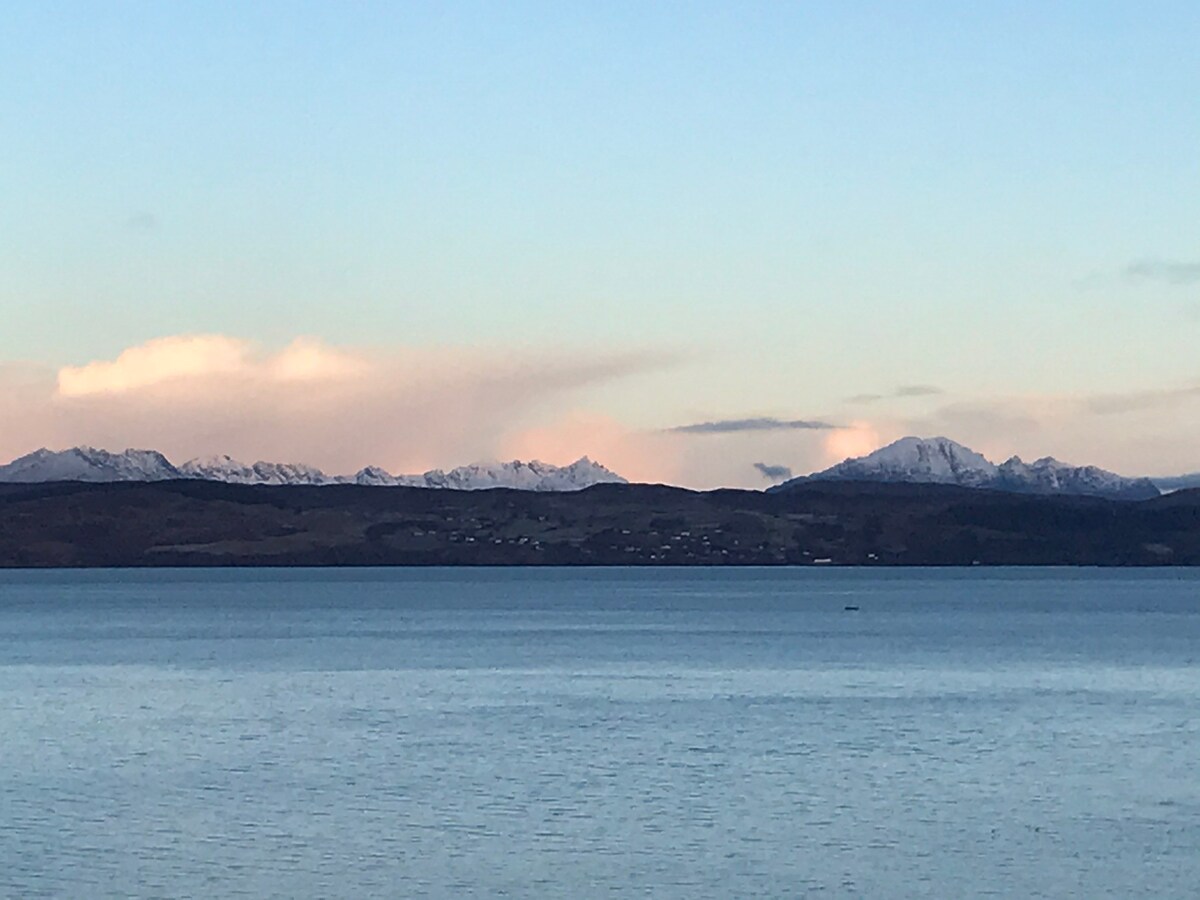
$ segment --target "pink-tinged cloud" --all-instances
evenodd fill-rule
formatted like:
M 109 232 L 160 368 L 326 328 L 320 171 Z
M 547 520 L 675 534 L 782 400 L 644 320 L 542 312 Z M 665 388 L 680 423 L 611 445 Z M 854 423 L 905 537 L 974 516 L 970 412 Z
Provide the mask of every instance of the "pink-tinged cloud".
M 851 423 L 842 428 L 831 431 L 825 436 L 823 443 L 825 462 L 831 465 L 849 458 L 865 456 L 887 443 L 889 439 L 885 439 L 877 426 L 867 421 L 859 420 Z
M 311 338 L 299 339 L 278 352 L 267 352 L 248 341 L 222 335 L 167 337 L 128 349 L 115 358 L 54 371 L 0 368 L 0 456 L 6 460 L 36 448 L 88 444 L 114 449 L 151 446 L 178 461 L 203 454 L 228 453 L 239 458 L 308 462 L 332 472 L 350 472 L 370 463 L 402 473 L 493 458 L 509 436 L 527 428 L 530 422 L 568 410 L 579 393 L 614 380 L 641 375 L 672 364 L 674 359 L 657 353 L 507 353 L 469 348 L 375 351 L 335 348 Z M 580 448 L 604 463 L 601 452 Z
M 786 465 L 798 474 L 815 471 L 908 434 L 952 437 L 999 461 L 1014 453 L 1030 459 L 1049 454 L 1071 462 L 1094 464 L 1128 474 L 1200 471 L 1200 389 L 1190 383 L 1119 396 L 1026 396 L 956 400 L 916 416 L 874 415 L 834 430 L 776 429 L 694 434 L 626 427 L 609 413 L 589 412 L 599 389 L 621 379 L 647 378 L 679 362 L 673 357 L 647 352 L 607 353 L 481 350 L 477 348 L 365 350 L 335 347 L 304 337 L 274 352 L 225 334 L 166 337 L 128 349 L 112 359 L 57 370 L 0 363 L 0 463 L 37 448 L 88 444 L 118 450 L 128 447 L 156 448 L 175 460 L 222 452 L 250 461 L 261 459 L 312 463 L 334 473 L 348 473 L 370 463 L 397 472 L 416 472 L 492 458 L 536 458 L 564 464 L 586 454 L 632 480 L 674 483 L 697 488 L 724 486 L 762 487 L 755 461 Z
M 610 416 L 584 411 L 575 411 L 550 424 L 527 429 L 511 435 L 504 441 L 501 452 L 506 457 L 521 459 L 537 459 L 557 465 L 565 465 L 583 456 L 588 456 L 634 482 L 679 484 L 684 476 L 678 437 L 669 434 L 632 430 Z
M 920 418 L 891 420 L 884 427 L 927 436 L 943 434 L 968 445 L 996 462 L 1017 454 L 1027 460 L 1049 455 L 1070 463 L 1097 465 L 1126 475 L 1158 475 L 1200 470 L 1200 417 L 1187 411 L 1200 403 L 1200 391 L 1188 385 L 1155 391 L 1141 391 L 1123 395 L 1031 395 L 984 398 L 947 404 Z
M 174 384 L 177 388 L 189 380 L 233 378 L 264 383 L 341 381 L 370 375 L 368 362 L 353 353 L 330 347 L 313 338 L 298 338 L 276 354 L 262 355 L 250 341 L 222 335 L 207 334 L 163 337 L 125 350 L 116 359 L 95 361 L 81 367 L 64 367 L 57 375 L 58 394 L 62 397 L 80 397 L 104 394 L 117 394 Z
M 763 487 L 761 472 L 753 465 L 759 455 L 796 462 L 801 471 L 811 471 L 821 459 L 819 431 L 808 430 L 740 431 L 712 434 L 666 429 L 641 430 L 629 428 L 611 416 L 579 410 L 512 435 L 501 445 L 504 457 L 535 458 L 561 465 L 587 454 L 632 481 L 671 484 L 694 489 L 737 487 L 756 489 Z
M 125 350 L 114 360 L 95 361 L 79 367 L 65 367 L 59 371 L 57 379 L 58 395 L 62 397 L 80 397 L 98 394 L 124 393 L 152 387 L 176 380 L 235 375 L 246 371 L 252 364 L 252 346 L 249 342 L 220 335 L 186 335 L 161 338 Z

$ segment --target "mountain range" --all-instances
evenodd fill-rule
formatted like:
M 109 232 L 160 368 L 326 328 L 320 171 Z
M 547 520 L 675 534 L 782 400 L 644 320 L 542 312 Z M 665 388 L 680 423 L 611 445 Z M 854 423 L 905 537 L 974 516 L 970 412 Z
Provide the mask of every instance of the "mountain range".
M 308 465 L 265 462 L 246 464 L 227 456 L 198 457 L 176 466 L 158 451 L 132 449 L 117 453 L 89 447 L 77 447 L 62 451 L 38 450 L 0 467 L 0 483 L 87 482 L 93 483 L 198 480 L 250 485 L 320 485 L 343 484 L 471 490 L 506 488 L 534 491 L 574 491 L 602 483 L 625 483 L 625 479 L 586 457 L 562 467 L 536 461 L 517 461 L 473 464 L 446 471 L 435 469 L 419 475 L 393 475 L 378 467 L 369 466 L 350 476 L 331 476 Z
M 578 491 L 596 484 L 626 483 L 626 479 L 586 457 L 561 467 L 537 461 L 480 463 L 448 470 L 434 469 L 418 475 L 395 475 L 371 465 L 352 475 L 328 475 L 317 468 L 302 464 L 266 462 L 247 464 L 225 455 L 195 458 L 176 466 L 158 451 L 131 449 L 116 453 L 89 447 L 77 447 L 62 451 L 38 450 L 0 467 L 0 483 L 86 482 L 90 483 L 195 480 L 234 484 L 282 486 L 352 484 L 371 486 L 470 490 L 505 488 L 542 492 Z M 997 465 L 972 449 L 944 437 L 927 438 L 905 437 L 864 457 L 848 459 L 826 470 L 788 480 L 767 490 L 785 492 L 811 482 L 846 481 L 878 483 L 942 484 L 1026 494 L 1084 496 L 1136 501 L 1156 497 L 1163 493 L 1200 485 L 1200 474 L 1153 479 L 1124 477 L 1093 466 L 1076 466 L 1046 457 L 1027 463 L 1015 456 Z
M 1028 464 L 1015 455 L 1001 464 L 995 464 L 977 452 L 945 437 L 929 438 L 905 437 L 864 457 L 849 459 L 821 472 L 795 478 L 769 489 L 774 492 L 787 491 L 814 481 L 843 481 L 897 483 L 943 484 L 1027 494 L 1089 496 L 1135 501 L 1155 498 L 1162 492 L 1152 479 L 1123 477 L 1093 466 L 1075 466 L 1046 456 Z

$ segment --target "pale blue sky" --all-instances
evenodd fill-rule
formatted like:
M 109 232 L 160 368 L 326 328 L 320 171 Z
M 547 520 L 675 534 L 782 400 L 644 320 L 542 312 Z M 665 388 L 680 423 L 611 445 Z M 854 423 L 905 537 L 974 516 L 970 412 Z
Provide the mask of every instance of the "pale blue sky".
M 78 365 L 159 336 L 209 331 L 280 346 L 302 333 L 340 344 L 676 349 L 695 359 L 652 380 L 601 387 L 592 402 L 638 428 L 721 415 L 834 416 L 847 396 L 917 383 L 938 385 L 958 399 L 1014 393 L 1082 394 L 1167 389 L 1200 377 L 1200 279 L 1186 274 L 1200 258 L 1200 6 L 1194 2 L 958 3 L 22 3 L 7 5 L 0 30 L 0 359 Z M 1174 265 L 1181 278 L 1131 277 L 1125 269 L 1144 260 Z

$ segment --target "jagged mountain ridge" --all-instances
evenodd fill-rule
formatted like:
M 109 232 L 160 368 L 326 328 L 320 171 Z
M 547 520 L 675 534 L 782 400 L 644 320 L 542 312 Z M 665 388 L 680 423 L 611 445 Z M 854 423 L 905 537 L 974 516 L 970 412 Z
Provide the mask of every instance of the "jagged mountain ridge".
M 180 477 L 243 484 L 293 485 L 297 484 L 316 485 L 340 482 L 338 478 L 332 478 L 317 468 L 301 464 L 284 464 L 259 461 L 250 466 L 226 455 L 194 458 L 179 466 Z
M 53 451 L 43 448 L 21 457 L 0 468 L 0 482 L 30 483 L 56 481 L 103 482 L 120 481 L 156 481 L 169 480 L 183 477 L 179 470 L 157 451 L 129 449 L 119 453 L 83 446 L 61 451 Z
M 158 451 L 132 449 L 116 453 L 89 447 L 77 447 L 62 451 L 38 450 L 0 467 L 0 482 L 30 483 L 68 481 L 99 483 L 125 481 L 161 481 L 185 479 L 252 485 L 315 485 L 348 484 L 466 490 L 505 488 L 534 491 L 574 491 L 602 483 L 627 483 L 625 479 L 586 457 L 562 467 L 536 461 L 517 461 L 473 464 L 446 471 L 435 469 L 419 475 L 393 475 L 379 467 L 369 466 L 350 476 L 331 476 L 309 465 L 262 462 L 247 464 L 225 455 L 196 458 L 176 466 Z
M 998 466 L 975 451 L 945 437 L 928 438 L 905 437 L 863 457 L 848 459 L 826 470 L 792 479 L 768 490 L 785 491 L 802 483 L 814 481 L 850 481 L 948 484 L 1016 493 L 1093 496 L 1124 500 L 1143 500 L 1159 496 L 1160 491 L 1150 479 L 1123 477 L 1094 466 L 1075 466 L 1046 456 L 1029 464 L 1014 456 Z

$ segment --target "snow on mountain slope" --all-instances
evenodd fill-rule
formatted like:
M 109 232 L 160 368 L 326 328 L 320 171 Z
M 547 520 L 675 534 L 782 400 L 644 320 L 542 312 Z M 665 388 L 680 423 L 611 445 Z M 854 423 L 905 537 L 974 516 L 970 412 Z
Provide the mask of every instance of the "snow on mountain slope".
M 585 457 L 565 467 L 560 467 L 538 461 L 522 462 L 481 463 L 456 468 L 448 472 L 438 469 L 431 470 L 421 475 L 392 476 L 376 466 L 363 469 L 349 480 L 359 484 L 388 485 L 464 490 L 503 488 L 537 491 L 574 491 L 602 483 L 627 483 L 625 479 Z
M 1092 466 L 1074 466 L 1046 457 L 1027 464 L 1015 456 L 998 466 L 969 448 L 943 437 L 928 439 L 905 437 L 863 458 L 849 459 L 826 470 L 791 480 L 769 490 L 785 490 L 802 482 L 838 480 L 913 483 L 937 483 L 1021 493 L 1082 495 L 1127 500 L 1148 499 L 1159 495 L 1159 489 L 1147 478 L 1126 478 Z
M 178 467 L 182 477 L 209 480 L 215 480 L 230 483 L 251 484 L 258 483 L 256 474 L 253 468 L 227 455 L 216 455 L 191 459 Z
M 499 487 L 538 491 L 569 491 L 578 490 L 600 483 L 626 483 L 625 479 L 585 457 L 565 467 L 559 467 L 534 460 L 527 463 L 519 461 L 472 465 L 457 468 L 448 472 L 434 470 L 423 475 L 425 486 L 469 490 Z
M 257 462 L 252 465 L 247 465 L 228 456 L 223 455 L 190 460 L 180 466 L 179 470 L 184 477 L 191 478 L 245 484 L 285 485 L 292 484 L 318 485 L 333 483 L 337 481 L 314 467 L 304 465 Z
M 403 479 L 392 475 L 381 468 L 376 466 L 367 466 L 346 481 L 350 483 L 368 486 L 399 486 L 403 484 Z
M 862 458 L 849 459 L 831 468 L 808 477 L 823 480 L 894 481 L 955 484 L 966 486 L 981 486 L 995 479 L 998 468 L 981 455 L 960 444 L 943 437 L 928 439 L 905 437 Z
M 525 462 L 483 463 L 460 467 L 447 472 L 437 469 L 418 475 L 393 475 L 378 466 L 368 466 L 352 476 L 329 476 L 311 467 L 260 462 L 250 466 L 222 457 L 215 460 L 195 460 L 180 466 L 180 471 L 189 477 L 254 484 L 325 484 L 348 483 L 373 486 L 401 486 L 463 490 L 502 488 L 538 491 L 563 491 L 578 490 L 600 483 L 624 483 L 625 479 L 585 457 L 565 467 L 559 467 L 537 461 Z
M 1073 466 L 1050 457 L 1045 457 L 1028 464 L 1015 456 L 1000 465 L 996 488 L 1025 493 L 1059 493 L 1102 496 L 1118 499 L 1140 500 L 1158 496 L 1160 492 L 1151 480 L 1145 478 L 1135 479 L 1123 477 L 1094 466 Z
M 308 465 L 259 462 L 249 465 L 225 455 L 196 458 L 175 467 L 156 451 L 128 450 L 118 454 L 83 447 L 58 452 L 41 449 L 0 468 L 0 482 L 88 481 L 93 482 L 192 479 L 241 484 L 284 485 L 350 484 L 475 490 L 501 487 L 537 491 L 575 491 L 600 483 L 626 483 L 625 479 L 585 457 L 563 468 L 537 461 L 523 462 L 484 463 L 456 468 L 450 471 L 432 470 L 421 475 L 392 475 L 378 467 L 367 467 L 352 476 L 330 476 Z
M 181 473 L 163 455 L 155 451 L 129 449 L 119 454 L 84 446 L 61 451 L 52 451 L 43 448 L 0 467 L 0 482 L 32 483 L 54 481 L 106 482 L 116 481 L 154 481 L 181 478 Z

